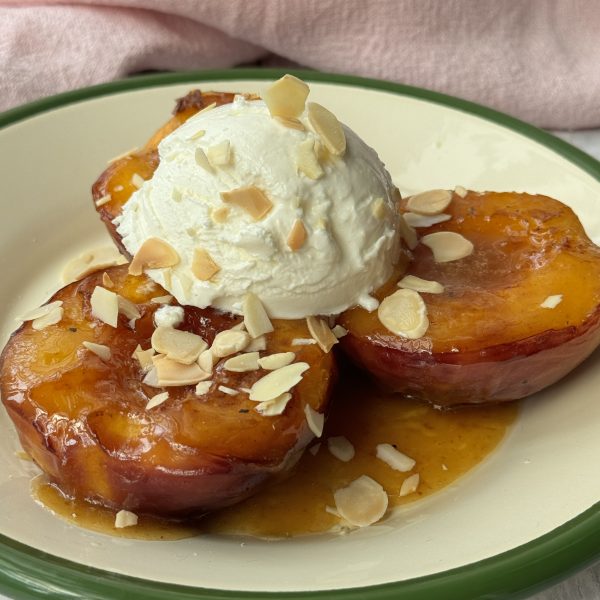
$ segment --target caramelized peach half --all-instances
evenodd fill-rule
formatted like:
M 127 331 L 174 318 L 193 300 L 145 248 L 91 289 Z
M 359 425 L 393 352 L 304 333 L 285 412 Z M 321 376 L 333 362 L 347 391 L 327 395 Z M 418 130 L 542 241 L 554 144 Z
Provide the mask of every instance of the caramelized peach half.
M 344 312 L 340 322 L 350 333 L 341 340 L 341 345 L 354 360 L 396 391 L 445 407 L 454 405 L 512 400 L 528 396 L 559 380 L 588 356 L 600 343 L 600 249 L 589 240 L 576 216 L 570 208 L 551 198 L 518 193 L 469 192 L 464 198 L 455 193 L 445 213 L 452 215 L 450 220 L 417 230 L 420 236 L 445 230 L 459 233 L 475 245 L 471 255 L 449 262 L 435 262 L 431 249 L 419 243 L 406 273 L 442 284 L 445 290 L 440 294 L 422 293 L 430 323 L 426 332 L 420 339 L 406 339 L 387 330 L 378 319 L 377 310 L 371 313 L 359 308 Z M 398 289 L 393 280 L 378 296 L 382 299 Z M 406 201 L 402 201 L 401 208 L 406 211 Z
M 293 338 L 310 338 L 305 321 L 273 321 L 274 332 L 267 334 L 267 354 L 292 351 L 297 362 L 309 363 L 300 383 L 289 391 L 292 395 L 282 415 L 262 416 L 246 391 L 268 371 L 231 372 L 225 369 L 223 358 L 214 368 L 208 393 L 197 396 L 194 385 L 158 388 L 143 383 L 144 373 L 138 360 L 131 357 L 138 345 L 147 350 L 154 327 L 153 316 L 159 305 L 150 301 L 166 292 L 146 277 L 130 276 L 125 265 L 107 271 L 113 283 L 112 291 L 135 303 L 141 315 L 133 328 L 122 314 L 115 328 L 93 317 L 89 300 L 96 286 L 103 285 L 102 273 L 96 273 L 59 291 L 51 299 L 63 301 L 63 320 L 38 331 L 27 321 L 11 338 L 0 358 L 0 388 L 3 402 L 16 427 L 24 449 L 67 495 L 111 507 L 161 515 L 180 515 L 207 511 L 240 501 L 265 483 L 291 468 L 313 436 L 306 421 L 305 406 L 324 412 L 332 380 L 333 358 L 314 345 L 293 346 Z M 180 328 L 198 334 L 210 345 L 216 334 L 237 324 L 240 317 L 185 306 L 185 319 Z M 110 347 L 110 357 L 104 360 L 83 346 L 85 341 Z M 153 409 L 145 408 L 150 398 L 168 390 L 168 400 Z

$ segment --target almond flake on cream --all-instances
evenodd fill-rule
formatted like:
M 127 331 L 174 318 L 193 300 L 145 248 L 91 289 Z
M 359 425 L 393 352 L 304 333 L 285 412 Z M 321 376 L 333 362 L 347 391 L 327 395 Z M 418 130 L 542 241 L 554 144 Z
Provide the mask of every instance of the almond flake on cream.
M 270 85 L 263 94 L 263 98 L 272 116 L 293 119 L 301 115 L 305 108 L 305 104 L 310 90 L 308 85 L 301 80 L 291 75 L 287 74 Z
M 304 223 L 301 219 L 296 219 L 293 224 L 288 235 L 286 242 L 288 247 L 294 252 L 300 249 L 304 244 L 306 240 L 307 236 L 307 232 Z
M 206 154 L 209 163 L 214 167 L 221 167 L 229 165 L 232 160 L 232 154 L 229 140 L 223 140 L 223 141 L 208 148 Z
M 262 190 L 255 186 L 247 186 L 220 193 L 223 202 L 237 206 L 249 214 L 254 221 L 260 221 L 269 213 L 273 206 L 272 202 L 270 201 Z
M 316 180 L 324 175 L 324 171 L 318 161 L 315 151 L 315 144 L 313 139 L 307 138 L 298 145 L 296 160 L 296 169 L 310 179 Z
M 205 249 L 199 248 L 195 248 L 191 268 L 192 272 L 196 278 L 202 281 L 210 281 L 220 270 L 219 266 Z
M 274 330 L 273 326 L 263 305 L 258 297 L 254 293 L 249 293 L 244 297 L 242 310 L 244 315 L 244 324 L 251 337 L 255 339 Z
M 320 137 L 327 150 L 332 154 L 338 156 L 343 156 L 346 149 L 346 140 L 344 131 L 342 126 L 333 113 L 318 103 L 310 102 L 308 105 L 308 119 L 313 129 Z
M 161 239 L 152 237 L 145 240 L 135 254 L 129 266 L 129 274 L 136 276 L 141 275 L 144 269 L 157 269 L 171 267 L 177 265 L 180 261 L 179 256 L 173 247 L 169 244 Z

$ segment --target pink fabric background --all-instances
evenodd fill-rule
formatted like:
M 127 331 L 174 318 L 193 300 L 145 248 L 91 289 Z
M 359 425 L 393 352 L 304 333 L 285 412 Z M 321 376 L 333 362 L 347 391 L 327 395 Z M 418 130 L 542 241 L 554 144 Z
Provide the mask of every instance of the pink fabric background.
M 272 64 L 289 61 L 321 70 L 377 77 L 437 90 L 480 102 L 546 127 L 579 128 L 600 126 L 600 2 L 589 0 L 131 0 L 82 0 L 70 2 L 15 2 L 0 0 L 0 110 L 57 92 L 119 78 L 144 70 L 172 70 L 228 67 L 247 63 Z

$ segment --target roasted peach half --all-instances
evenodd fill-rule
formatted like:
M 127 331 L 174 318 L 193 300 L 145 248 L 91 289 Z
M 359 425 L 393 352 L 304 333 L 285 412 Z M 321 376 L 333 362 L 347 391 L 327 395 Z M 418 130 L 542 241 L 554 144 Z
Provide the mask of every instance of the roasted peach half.
M 133 325 L 122 313 L 115 328 L 93 316 L 89 300 L 96 287 L 108 284 L 102 273 L 95 273 L 58 291 L 51 300 L 64 302 L 61 322 L 36 330 L 29 321 L 13 334 L 0 358 L 0 388 L 4 404 L 17 429 L 23 447 L 66 495 L 110 507 L 158 515 L 180 515 L 200 513 L 238 502 L 275 477 L 289 471 L 314 435 L 306 421 L 306 405 L 321 413 L 325 410 L 333 372 L 333 358 L 314 345 L 293 346 L 293 338 L 310 338 L 305 321 L 273 321 L 274 331 L 266 335 L 266 349 L 261 355 L 295 351 L 294 361 L 309 364 L 299 383 L 289 391 L 292 396 L 281 415 L 269 416 L 257 413 L 257 403 L 249 398 L 248 389 L 268 372 L 262 369 L 243 372 L 226 371 L 223 359 L 215 365 L 207 391 L 198 396 L 194 385 L 159 388 L 148 385 L 140 362 L 131 356 L 139 344 L 144 350 L 150 347 L 154 315 L 159 306 L 151 299 L 166 295 L 164 290 L 146 277 L 130 276 L 126 266 L 108 269 L 112 292 L 136 304 L 140 316 Z M 185 306 L 185 319 L 179 328 L 199 335 L 210 345 L 217 333 L 237 325 L 240 317 Z M 110 348 L 110 357 L 99 357 L 83 343 L 90 342 Z M 154 408 L 146 408 L 150 398 L 166 391 L 169 399 Z
M 418 229 L 419 236 L 444 231 L 456 232 L 474 244 L 472 255 L 448 262 L 436 262 L 431 249 L 422 243 L 417 245 L 406 273 L 444 285 L 443 293 L 422 293 L 430 325 L 420 339 L 409 339 L 393 334 L 380 322 L 377 311 L 370 313 L 357 307 L 344 313 L 339 321 L 349 332 L 340 344 L 354 360 L 394 390 L 443 407 L 519 399 L 534 393 L 559 380 L 588 356 L 600 343 L 600 249 L 590 241 L 578 219 L 570 208 L 551 198 L 520 193 L 470 192 L 463 197 L 455 193 L 445 212 L 451 216 L 450 220 Z M 381 300 L 398 289 L 395 280 L 377 294 Z M 400 210 L 406 211 L 407 202 L 403 199 Z

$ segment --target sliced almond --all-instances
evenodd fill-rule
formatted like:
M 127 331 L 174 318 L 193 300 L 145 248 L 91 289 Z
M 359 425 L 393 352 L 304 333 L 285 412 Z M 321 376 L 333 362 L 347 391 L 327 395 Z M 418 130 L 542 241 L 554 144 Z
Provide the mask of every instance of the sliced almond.
M 161 392 L 151 397 L 146 405 L 146 410 L 149 410 L 158 406 L 162 404 L 169 399 L 169 392 Z
M 429 325 L 426 306 L 418 292 L 410 289 L 400 289 L 390 296 L 386 297 L 381 303 L 378 310 L 378 317 L 380 322 L 390 331 L 396 335 L 410 339 L 417 339 L 423 336 L 427 330 Z
M 382 486 L 370 477 L 364 475 L 351 482 L 347 487 L 334 491 L 334 497 L 337 511 L 341 517 L 353 526 L 366 527 L 380 520 L 386 512 L 388 504 L 388 496 Z
M 312 316 L 306 318 L 306 321 L 310 334 L 324 352 L 328 353 L 334 345 L 338 343 L 338 338 L 333 333 L 324 319 Z
M 397 282 L 398 287 L 405 289 L 410 289 L 422 293 L 428 293 L 439 294 L 444 292 L 444 286 L 436 281 L 427 280 L 411 275 L 407 275 Z
M 131 179 L 131 183 L 138 189 L 142 187 L 145 181 L 143 177 L 137 173 L 134 173 Z
M 294 352 L 284 352 L 282 353 L 277 353 L 266 356 L 258 359 L 258 364 L 262 369 L 269 370 L 276 370 L 281 368 L 290 364 L 294 361 L 296 356 Z
M 35 330 L 39 331 L 45 329 L 45 328 L 58 323 L 62 320 L 64 311 L 63 307 L 59 307 L 55 307 L 44 315 L 32 320 L 31 323 L 31 327 Z
M 171 267 L 177 265 L 180 260 L 179 256 L 173 247 L 166 242 L 158 238 L 147 238 L 142 244 L 134 256 L 129 266 L 128 274 L 135 275 L 141 275 L 144 269 L 155 269 Z
M 291 75 L 287 74 L 269 86 L 263 94 L 263 98 L 268 108 L 271 115 L 275 117 L 295 118 L 302 114 L 305 108 L 306 99 L 308 96 L 310 89 L 306 83 Z
M 209 160 L 205 152 L 202 148 L 198 147 L 195 151 L 195 162 L 202 168 L 206 171 L 210 173 L 215 173 L 214 169 Z
M 286 242 L 288 247 L 294 252 L 298 250 L 303 246 L 306 239 L 307 235 L 306 229 L 302 220 L 300 219 L 296 219 L 288 235 Z
M 112 201 L 112 196 L 109 194 L 107 194 L 94 201 L 96 207 L 100 207 Z
M 220 224 L 226 222 L 229 214 L 229 208 L 224 206 L 215 208 L 211 212 L 211 218 L 215 223 Z
M 202 370 L 206 372 L 211 373 L 213 369 L 217 359 L 213 354 L 209 348 L 200 354 L 198 358 L 198 364 Z
M 260 352 L 266 350 L 267 346 L 267 341 L 264 335 L 257 338 L 251 340 L 245 350 L 248 352 L 256 351 Z
M 123 190 L 124 188 L 124 186 L 122 185 L 116 185 L 113 189 L 114 192 L 119 192 Z
M 114 287 L 114 283 L 108 274 L 109 273 L 104 272 L 102 276 L 102 281 L 103 287 L 108 288 Z
M 221 270 L 220 268 L 207 251 L 201 248 L 195 248 L 191 268 L 192 272 L 197 279 L 204 281 L 208 281 Z
M 185 364 L 172 360 L 163 355 L 153 356 L 153 362 L 156 373 L 157 380 L 160 387 L 194 385 L 203 380 L 210 379 L 210 374 L 205 372 L 199 367 L 197 363 Z
M 324 414 L 317 411 L 313 409 L 310 405 L 306 404 L 304 408 L 305 415 L 308 426 L 311 432 L 318 438 L 322 436 L 324 425 Z
M 63 306 L 63 301 L 57 300 L 31 310 L 17 318 L 18 321 L 32 321 L 39 318 L 47 315 L 54 310 Z
M 91 352 L 95 354 L 104 361 L 109 361 L 111 357 L 111 350 L 108 346 L 87 341 L 83 341 L 82 345 Z
M 420 477 L 418 473 L 415 473 L 406 478 L 402 483 L 399 494 L 401 498 L 402 497 L 414 493 L 418 488 L 420 481 Z
M 244 316 L 244 324 L 248 332 L 252 338 L 257 338 L 274 330 L 273 326 L 263 305 L 259 298 L 254 293 L 249 293 L 244 297 L 242 309 Z
M 386 443 L 377 445 L 376 450 L 376 457 L 381 460 L 393 469 L 402 472 L 408 472 L 415 466 L 416 461 L 398 450 L 393 445 Z
M 210 349 L 213 356 L 217 358 L 223 358 L 242 351 L 246 348 L 250 341 L 250 337 L 248 333 L 244 331 L 227 330 L 218 333 L 215 337 L 212 345 Z
M 264 416 L 277 416 L 283 413 L 288 403 L 292 397 L 292 394 L 286 392 L 272 400 L 263 402 L 256 405 L 255 410 Z
M 293 346 L 301 346 L 312 345 L 317 343 L 315 339 L 309 338 L 293 338 L 291 342 L 292 347 Z
M 442 213 L 448 206 L 452 199 L 452 192 L 441 189 L 437 189 L 424 192 L 410 197 L 407 201 L 407 208 L 413 212 L 424 215 L 436 215 Z
M 152 358 L 155 354 L 155 350 L 152 348 L 143 351 L 139 343 L 132 355 L 132 358 L 137 359 L 143 372 L 146 373 L 153 367 L 153 363 Z
M 324 172 L 318 161 L 315 151 L 315 147 L 314 140 L 307 138 L 298 145 L 296 160 L 296 165 L 297 171 L 303 174 L 310 179 L 316 180 L 323 176 Z
M 474 247 L 472 243 L 460 234 L 453 232 L 443 231 L 445 232 L 438 232 L 426 235 L 421 238 L 421 242 L 432 250 L 435 262 L 443 263 L 461 259 L 466 257 L 472 254 Z
M 135 320 L 141 318 L 141 313 L 136 304 L 128 299 L 122 296 L 118 295 L 117 298 L 118 303 L 119 313 L 123 314 L 127 319 L 131 320 L 131 319 Z
M 189 141 L 193 141 L 201 138 L 206 134 L 205 130 L 197 130 L 195 133 L 191 134 L 188 138 Z
M 154 297 L 149 301 L 154 304 L 165 305 L 169 305 L 173 300 L 173 296 L 169 294 L 167 295 L 166 295 Z
M 237 390 L 223 385 L 219 385 L 217 389 L 223 393 L 230 396 L 235 396 L 239 395 L 240 392 Z
M 258 362 L 259 356 L 259 352 L 252 352 L 250 353 L 246 353 L 240 354 L 228 359 L 223 366 L 224 369 L 232 372 L 247 372 L 257 370 L 259 367 Z
M 338 340 L 347 335 L 348 331 L 342 326 L 338 324 L 339 325 L 335 325 L 332 329 L 332 332 L 336 337 Z
M 410 227 L 417 228 L 421 228 L 430 227 L 436 224 L 447 221 L 451 219 L 451 215 L 444 213 L 433 215 L 422 215 L 412 212 L 405 212 L 403 215 L 404 220 Z
M 310 366 L 304 362 L 298 362 L 273 371 L 263 377 L 254 383 L 251 389 L 250 400 L 261 402 L 272 400 L 285 392 L 288 392 L 302 380 L 302 375 Z
M 355 454 L 355 449 L 351 442 L 345 436 L 335 436 L 327 439 L 328 449 L 333 456 L 344 462 L 348 462 L 354 458 Z
M 547 297 L 540 305 L 541 308 L 553 309 L 561 303 L 563 298 L 562 293 L 557 295 L 552 295 Z
M 175 329 L 171 327 L 157 327 L 153 333 L 151 339 L 152 348 L 158 353 L 164 354 L 170 359 L 183 364 L 189 365 L 196 362 L 201 352 L 207 349 L 208 345 L 201 337 L 193 333 Z
M 399 215 L 398 222 L 398 229 L 401 237 L 404 241 L 410 250 L 414 250 L 418 244 L 418 237 L 416 232 L 414 228 L 409 225 L 404 219 L 403 215 Z
M 272 202 L 268 198 L 262 190 L 255 186 L 239 188 L 225 192 L 221 192 L 222 201 L 226 203 L 236 205 L 245 211 L 251 216 L 253 220 L 257 221 L 261 220 L 269 213 L 273 206 Z
M 137 525 L 138 521 L 138 517 L 135 513 L 125 510 L 119 510 L 116 515 L 114 524 L 115 528 L 124 528 Z
M 161 387 L 158 382 L 158 377 L 156 368 L 152 364 L 152 367 L 148 370 L 143 379 L 142 383 L 155 388 Z
M 96 286 L 91 296 L 90 302 L 91 304 L 91 311 L 93 316 L 106 324 L 116 328 L 118 323 L 119 306 L 117 294 L 106 289 L 100 286 Z
M 96 271 L 114 266 L 126 264 L 127 260 L 119 252 L 113 245 L 109 247 L 104 247 L 85 252 L 69 262 L 62 271 L 62 278 L 65 283 L 69 283 L 79 280 Z
M 305 131 L 305 127 L 299 119 L 295 118 L 288 118 L 279 116 L 275 116 L 274 119 L 285 127 L 301 131 Z
M 206 395 L 210 390 L 213 383 L 212 379 L 199 382 L 196 386 L 195 391 L 196 395 L 203 396 L 201 395 Z
M 222 167 L 230 164 L 232 160 L 232 154 L 229 140 L 224 140 L 208 148 L 206 153 L 208 160 L 213 167 Z
M 462 198 L 466 197 L 467 193 L 468 193 L 467 189 L 462 186 L 459 185 L 454 188 L 454 192 L 460 197 Z
M 337 156 L 343 156 L 346 149 L 346 137 L 342 126 L 334 114 L 324 107 L 316 103 L 312 102 L 308 104 L 308 118 L 311 125 L 314 130 L 320 137 L 325 146 L 330 153 Z

